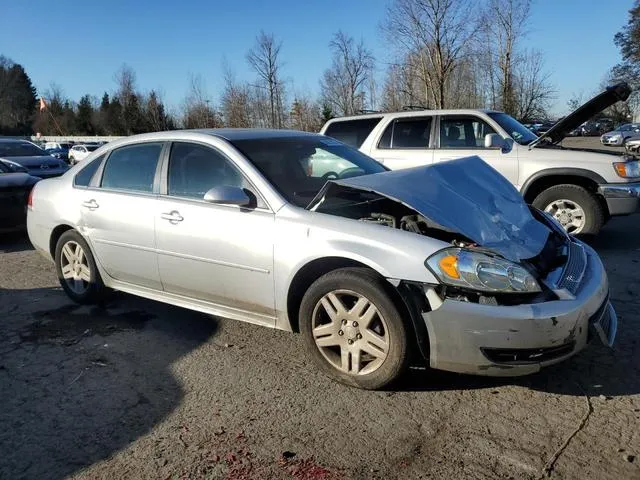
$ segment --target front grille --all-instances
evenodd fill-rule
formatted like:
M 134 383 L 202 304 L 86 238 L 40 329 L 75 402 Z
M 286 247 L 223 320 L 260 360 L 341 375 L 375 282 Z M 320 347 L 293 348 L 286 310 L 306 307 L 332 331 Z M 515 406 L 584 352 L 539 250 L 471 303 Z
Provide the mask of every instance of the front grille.
M 583 247 L 575 242 L 568 242 L 568 259 L 561 275 L 558 287 L 566 289 L 574 295 L 577 291 L 583 278 L 587 263 L 587 256 Z
M 575 341 L 558 346 L 545 348 L 527 349 L 513 349 L 491 348 L 481 348 L 483 353 L 491 362 L 505 364 L 524 364 L 539 363 L 555 359 L 570 354 L 573 350 L 575 346 Z

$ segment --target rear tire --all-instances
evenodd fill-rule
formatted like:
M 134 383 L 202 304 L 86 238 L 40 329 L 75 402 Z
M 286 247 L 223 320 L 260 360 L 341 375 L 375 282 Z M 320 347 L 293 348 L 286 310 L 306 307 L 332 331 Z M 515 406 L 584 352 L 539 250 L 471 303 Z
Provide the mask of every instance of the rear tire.
M 108 291 L 103 283 L 90 248 L 82 236 L 76 230 L 69 230 L 61 235 L 57 243 L 55 253 L 55 267 L 61 285 L 67 295 L 74 301 L 81 304 L 92 304 L 99 303 L 105 299 Z
M 307 350 L 313 361 L 322 372 L 341 383 L 366 389 L 379 389 L 387 386 L 397 379 L 407 368 L 410 357 L 410 332 L 392 298 L 391 286 L 380 275 L 366 268 L 343 268 L 325 274 L 312 284 L 303 297 L 299 314 L 299 324 Z
M 570 234 L 596 235 L 605 223 L 606 213 L 602 205 L 594 195 L 583 187 L 572 184 L 562 184 L 550 187 L 539 194 L 532 203 L 538 209 L 549 212 L 556 217 Z M 572 214 L 581 210 L 583 214 L 583 220 L 581 225 L 577 227 L 576 218 Z

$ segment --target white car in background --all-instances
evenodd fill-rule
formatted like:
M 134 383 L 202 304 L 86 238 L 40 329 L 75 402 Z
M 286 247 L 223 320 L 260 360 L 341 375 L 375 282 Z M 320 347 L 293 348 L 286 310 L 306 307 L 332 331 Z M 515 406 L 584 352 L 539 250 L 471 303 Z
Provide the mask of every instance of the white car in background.
M 601 143 L 606 146 L 624 146 L 630 138 L 640 135 L 640 124 L 636 123 L 631 123 L 627 124 L 624 124 L 613 130 L 602 135 L 601 138 Z
M 620 84 L 607 89 L 558 122 L 544 134 L 538 137 L 506 113 L 488 110 L 428 110 L 370 114 L 332 119 L 325 124 L 320 133 L 336 139 L 356 148 L 394 170 L 439 163 L 476 154 L 508 179 L 521 193 L 527 203 L 554 216 L 570 234 L 596 234 L 610 217 L 640 212 L 640 160 L 614 152 L 567 147 L 558 145 L 568 133 L 609 106 L 627 99 L 631 92 L 627 84 Z M 329 161 L 324 158 L 313 161 L 312 170 L 314 174 L 323 174 L 327 180 L 336 178 Z
M 74 165 L 80 161 L 84 160 L 90 153 L 98 149 L 99 145 L 80 144 L 82 145 L 74 145 L 69 151 L 69 161 L 71 165 Z

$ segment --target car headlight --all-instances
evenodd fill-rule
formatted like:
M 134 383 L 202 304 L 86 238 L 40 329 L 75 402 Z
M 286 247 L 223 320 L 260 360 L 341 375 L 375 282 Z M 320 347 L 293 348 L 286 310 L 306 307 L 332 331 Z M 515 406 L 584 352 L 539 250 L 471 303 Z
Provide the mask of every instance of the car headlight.
M 539 284 L 531 274 L 524 268 L 510 261 L 483 253 L 457 248 L 448 248 L 438 252 L 427 259 L 425 264 L 443 284 L 486 292 L 514 293 L 535 292 L 541 291 Z
M 614 168 L 616 172 L 620 177 L 625 178 L 631 178 L 640 177 L 640 162 L 636 160 L 636 161 L 621 162 L 617 162 L 613 163 Z

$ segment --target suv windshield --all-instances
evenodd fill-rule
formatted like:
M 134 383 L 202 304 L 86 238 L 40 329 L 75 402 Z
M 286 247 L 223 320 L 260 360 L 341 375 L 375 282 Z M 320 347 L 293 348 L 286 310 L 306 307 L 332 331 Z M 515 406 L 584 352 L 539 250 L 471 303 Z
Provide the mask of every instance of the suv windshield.
M 527 145 L 539 138 L 523 125 L 508 114 L 492 112 L 487 114 L 502 127 L 513 139 L 515 141 L 521 145 Z
M 235 140 L 230 142 L 241 151 L 283 196 L 289 202 L 305 208 L 329 179 L 341 179 L 386 171 L 385 167 L 366 155 L 331 138 L 319 136 L 296 136 L 269 138 Z
M 31 156 L 50 156 L 47 152 L 32 144 L 27 142 L 0 142 L 0 157 L 8 157 Z

